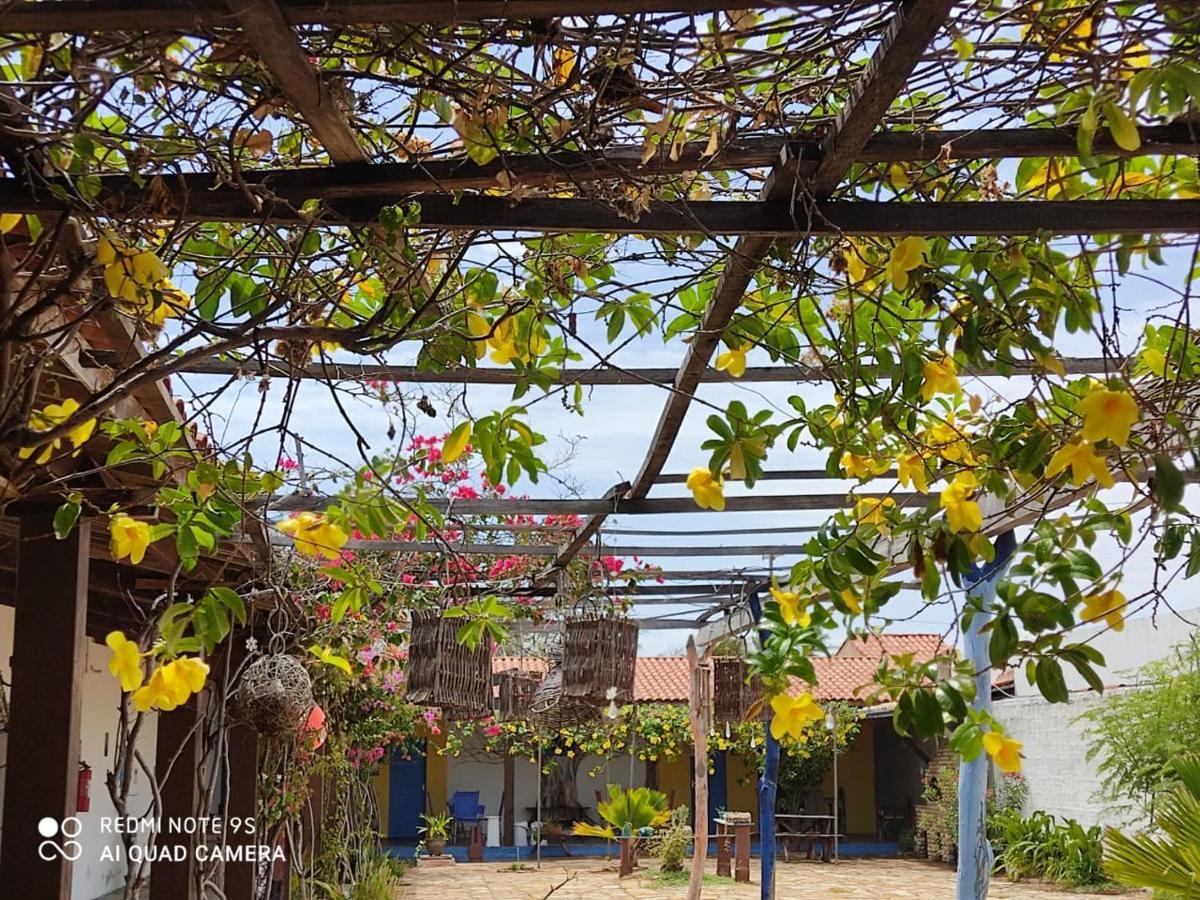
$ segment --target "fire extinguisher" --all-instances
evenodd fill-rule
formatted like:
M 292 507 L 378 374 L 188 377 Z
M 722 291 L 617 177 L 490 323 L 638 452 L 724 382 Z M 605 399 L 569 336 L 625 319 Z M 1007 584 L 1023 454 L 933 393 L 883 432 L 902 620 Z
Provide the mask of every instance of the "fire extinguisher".
M 87 763 L 81 761 L 77 781 L 76 812 L 86 812 L 90 811 L 90 785 L 92 774 L 92 769 Z

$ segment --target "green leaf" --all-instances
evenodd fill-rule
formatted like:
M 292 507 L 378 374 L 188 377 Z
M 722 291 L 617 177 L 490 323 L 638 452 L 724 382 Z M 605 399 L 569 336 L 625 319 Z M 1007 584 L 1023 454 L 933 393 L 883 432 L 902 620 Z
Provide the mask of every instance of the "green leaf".
M 1140 137 L 1137 127 L 1129 116 L 1113 102 L 1109 101 L 1103 106 L 1106 122 L 1114 140 L 1120 148 L 1128 152 L 1137 151 L 1141 145 Z
M 1169 456 L 1165 454 L 1156 454 L 1154 458 L 1155 468 L 1153 495 L 1157 504 L 1167 510 L 1178 510 L 1183 499 L 1185 483 L 1183 475 Z
M 1069 694 L 1062 671 L 1060 663 L 1055 659 L 1044 657 L 1037 661 L 1035 668 L 1035 681 L 1039 690 L 1046 699 L 1052 703 L 1067 702 L 1069 698 Z
M 68 500 L 57 509 L 54 515 L 53 522 L 54 533 L 59 540 L 65 539 L 73 529 L 81 514 L 81 506 L 79 502 Z

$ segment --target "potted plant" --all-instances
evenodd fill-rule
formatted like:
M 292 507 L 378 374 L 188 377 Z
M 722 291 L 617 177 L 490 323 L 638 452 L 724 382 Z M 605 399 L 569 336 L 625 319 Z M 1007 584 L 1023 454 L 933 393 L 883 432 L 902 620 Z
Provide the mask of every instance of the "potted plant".
M 427 814 L 422 814 L 418 817 L 425 823 L 416 830 L 422 835 L 430 856 L 439 856 L 443 855 L 449 832 L 449 827 L 452 820 L 449 812 L 444 811 L 439 813 Z

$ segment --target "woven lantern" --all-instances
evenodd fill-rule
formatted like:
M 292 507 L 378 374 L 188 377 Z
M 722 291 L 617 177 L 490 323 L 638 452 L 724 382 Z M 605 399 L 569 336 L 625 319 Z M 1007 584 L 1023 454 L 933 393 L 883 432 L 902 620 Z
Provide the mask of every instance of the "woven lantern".
M 295 733 L 314 705 L 311 681 L 305 667 L 293 657 L 285 654 L 271 654 L 258 659 L 246 667 L 242 675 L 234 698 L 235 714 L 264 736 L 278 736 Z
M 761 678 L 755 677 L 747 683 L 748 669 L 745 659 L 738 657 L 714 657 L 712 661 L 713 671 L 713 717 L 716 725 L 733 724 L 745 721 L 752 707 L 764 695 Z
M 628 619 L 608 616 L 587 616 L 566 621 L 563 649 L 563 693 L 570 698 L 600 706 L 613 701 L 619 704 L 632 702 L 637 658 L 638 624 Z
M 563 693 L 563 669 L 556 663 L 535 691 L 528 707 L 528 717 L 531 722 L 552 728 L 559 728 L 584 724 L 594 720 L 599 716 L 597 707 L 588 703 L 574 701 Z
M 483 641 L 473 650 L 458 641 L 457 633 L 462 623 L 459 619 L 443 619 L 439 611 L 412 612 L 409 659 L 408 698 L 413 703 L 441 708 L 444 718 L 462 720 L 484 717 L 492 713 L 491 642 Z

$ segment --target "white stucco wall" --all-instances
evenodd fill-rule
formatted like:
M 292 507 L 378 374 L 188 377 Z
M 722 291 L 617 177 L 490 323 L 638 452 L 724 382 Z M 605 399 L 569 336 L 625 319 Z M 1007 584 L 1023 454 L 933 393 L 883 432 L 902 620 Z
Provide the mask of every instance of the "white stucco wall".
M 487 816 L 498 814 L 503 790 L 503 760 L 498 757 L 479 754 L 480 738 L 473 738 L 466 743 L 460 756 L 448 758 L 447 775 L 447 797 L 452 797 L 455 791 L 478 791 Z M 588 773 L 592 768 L 603 763 L 598 757 L 585 756 L 580 765 L 576 783 L 579 803 L 594 812 L 596 800 L 595 792 L 599 789 L 601 797 L 607 797 L 607 784 L 614 783 L 626 788 L 630 786 L 630 756 L 616 757 L 609 762 L 607 771 L 603 768 L 592 778 Z M 527 808 L 537 806 L 537 766 L 524 758 L 518 758 L 515 767 L 516 821 L 523 821 L 531 817 Z M 632 765 L 633 786 L 645 785 L 645 763 L 635 758 Z
M 120 690 L 118 683 L 107 672 L 108 648 L 89 640 L 86 672 L 84 676 L 81 718 L 81 759 L 93 767 L 90 812 L 78 814 L 84 827 L 78 840 L 84 848 L 81 857 L 73 866 L 72 900 L 93 900 L 123 885 L 124 867 L 120 863 L 100 860 L 102 846 L 115 846 L 118 840 L 114 835 L 100 835 L 101 818 L 116 816 L 104 781 L 112 765 Z M 6 682 L 11 684 L 14 609 L 0 605 L 0 667 Z M 148 808 L 151 795 L 145 773 L 135 769 L 129 807 L 132 815 L 143 815 Z M 156 744 L 157 716 L 151 714 L 143 726 L 139 744 L 145 758 L 152 763 Z M 0 761 L 6 758 L 7 736 L 0 733 Z M 0 767 L 0 806 L 3 800 L 4 780 L 8 770 Z

